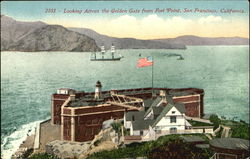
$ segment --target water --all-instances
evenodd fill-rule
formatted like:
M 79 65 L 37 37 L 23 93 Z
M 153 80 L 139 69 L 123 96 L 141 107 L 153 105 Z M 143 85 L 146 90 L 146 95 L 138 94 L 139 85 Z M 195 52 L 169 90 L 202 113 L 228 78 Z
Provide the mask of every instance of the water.
M 228 118 L 236 117 L 249 122 L 249 50 L 248 46 L 189 46 L 187 50 L 117 50 L 124 57 L 121 61 L 107 62 L 94 62 L 89 61 L 90 53 L 43 52 L 39 53 L 1 52 L 1 146 L 3 158 L 9 158 L 12 152 L 14 152 L 25 138 L 29 129 L 33 129 L 37 121 L 41 121 L 50 117 L 50 102 L 51 94 L 56 92 L 57 88 L 72 88 L 77 90 L 94 91 L 95 82 L 100 79 L 104 90 L 146 87 L 151 87 L 151 67 L 139 68 L 135 68 L 139 53 L 142 57 L 152 55 L 155 63 L 154 68 L 154 87 L 169 87 L 173 88 L 192 87 L 203 88 L 205 91 L 205 113 L 215 113 Z M 164 54 L 181 54 L 186 60 L 177 60 L 178 56 L 169 57 Z

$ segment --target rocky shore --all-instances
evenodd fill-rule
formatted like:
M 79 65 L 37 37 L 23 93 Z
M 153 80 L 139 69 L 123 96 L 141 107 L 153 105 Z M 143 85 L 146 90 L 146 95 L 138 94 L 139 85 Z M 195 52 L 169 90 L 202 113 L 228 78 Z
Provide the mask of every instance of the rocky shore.
M 19 147 L 19 148 L 11 157 L 11 159 L 22 159 L 28 156 L 33 152 L 33 148 L 35 139 L 35 134 L 31 134 L 33 135 L 27 135 L 27 137 L 25 141 L 23 141 L 23 142 Z

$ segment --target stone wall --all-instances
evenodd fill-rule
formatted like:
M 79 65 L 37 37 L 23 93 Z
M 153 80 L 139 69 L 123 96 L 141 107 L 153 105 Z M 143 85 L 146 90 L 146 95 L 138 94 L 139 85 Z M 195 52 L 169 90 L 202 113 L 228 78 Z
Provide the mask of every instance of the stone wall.
M 45 151 L 45 145 L 49 142 L 53 141 L 54 140 L 60 140 L 61 136 L 60 133 L 61 129 L 60 131 L 60 125 L 55 125 L 51 124 L 50 120 L 47 120 L 47 121 L 40 123 L 39 144 L 39 149 L 43 151 L 44 149 Z

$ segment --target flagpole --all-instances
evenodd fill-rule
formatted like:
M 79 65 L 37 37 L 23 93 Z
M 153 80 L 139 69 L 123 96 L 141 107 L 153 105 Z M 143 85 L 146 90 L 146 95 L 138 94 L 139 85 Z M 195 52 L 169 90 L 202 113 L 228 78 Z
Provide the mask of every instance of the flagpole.
M 153 86 L 154 88 L 153 81 L 153 77 L 154 79 L 153 72 L 154 68 L 153 70 L 154 63 L 153 56 L 152 57 L 152 63 L 153 61 L 152 66 L 152 96 L 153 98 L 154 91 Z
M 153 70 L 154 62 L 153 62 L 152 67 L 152 89 L 153 87 Z M 152 62 L 153 60 L 153 58 L 152 56 Z

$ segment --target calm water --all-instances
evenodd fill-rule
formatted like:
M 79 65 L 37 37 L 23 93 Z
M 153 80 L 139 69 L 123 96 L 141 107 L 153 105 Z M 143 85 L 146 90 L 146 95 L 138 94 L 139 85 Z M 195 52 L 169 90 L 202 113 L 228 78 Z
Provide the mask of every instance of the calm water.
M 29 130 L 33 131 L 37 121 L 41 121 L 50 117 L 50 95 L 55 92 L 58 88 L 72 88 L 77 90 L 94 91 L 95 82 L 100 79 L 104 90 L 117 89 L 147 87 L 151 87 L 151 67 L 140 68 L 136 68 L 136 63 L 138 59 L 138 54 L 142 53 L 142 57 L 152 55 L 155 63 L 154 68 L 154 87 L 169 87 L 173 88 L 192 87 L 203 88 L 205 91 L 205 113 L 215 113 L 228 118 L 238 117 L 236 118 L 249 121 L 249 51 L 248 46 L 196 46 L 190 47 L 186 50 L 118 50 L 125 58 L 117 62 L 93 62 L 89 61 L 90 53 L 43 52 L 37 53 L 1 52 L 1 144 L 2 154 L 4 158 L 9 158 L 12 152 L 16 150 L 21 142 L 26 136 Z M 183 56 L 186 60 L 177 60 L 177 57 L 170 57 L 163 55 L 167 53 L 177 53 Z

